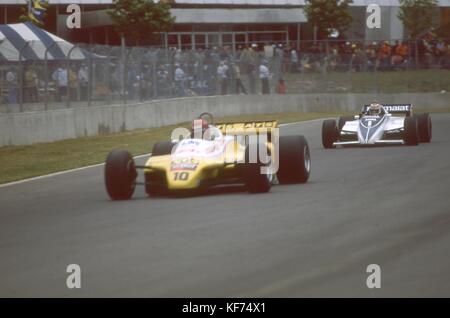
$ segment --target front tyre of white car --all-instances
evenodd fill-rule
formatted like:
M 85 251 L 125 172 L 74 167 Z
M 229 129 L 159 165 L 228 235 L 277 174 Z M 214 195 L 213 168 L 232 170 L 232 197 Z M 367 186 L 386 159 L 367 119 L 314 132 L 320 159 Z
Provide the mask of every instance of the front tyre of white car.
M 336 122 L 337 121 L 333 119 L 329 119 L 324 121 L 322 127 L 322 143 L 324 147 L 324 148 L 328 149 L 335 148 L 334 143 L 338 140 L 339 132 Z

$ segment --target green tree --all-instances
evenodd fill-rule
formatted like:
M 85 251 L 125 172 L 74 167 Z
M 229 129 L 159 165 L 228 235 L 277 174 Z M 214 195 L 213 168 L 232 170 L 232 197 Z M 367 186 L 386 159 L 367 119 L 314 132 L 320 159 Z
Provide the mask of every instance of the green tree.
M 165 32 L 169 31 L 175 22 L 175 18 L 170 15 L 170 1 L 160 1 L 156 3 L 152 0 L 114 0 L 114 8 L 109 10 L 108 11 L 116 31 L 134 44 L 138 45 L 149 40 L 154 37 L 156 32 Z
M 398 17 L 402 22 L 404 26 L 409 32 L 412 39 L 416 38 L 424 31 L 430 28 L 433 24 L 433 17 L 437 14 L 438 4 L 438 0 L 400 0 L 400 9 Z
M 348 10 L 348 5 L 354 1 L 351 0 L 306 0 L 304 10 L 308 19 L 317 29 L 317 37 L 320 39 L 327 39 L 334 28 L 341 33 L 348 29 L 352 21 L 352 18 Z

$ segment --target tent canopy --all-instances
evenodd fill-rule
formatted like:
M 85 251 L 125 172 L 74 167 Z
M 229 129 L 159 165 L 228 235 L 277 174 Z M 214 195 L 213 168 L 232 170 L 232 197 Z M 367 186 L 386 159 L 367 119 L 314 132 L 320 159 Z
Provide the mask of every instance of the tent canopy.
M 80 60 L 89 58 L 92 54 L 40 28 L 29 22 L 24 23 L 12 24 L 6 24 L 0 25 L 0 61 L 7 62 L 27 61 L 45 60 L 45 53 L 47 50 L 47 60 L 64 60 L 68 58 L 71 60 Z

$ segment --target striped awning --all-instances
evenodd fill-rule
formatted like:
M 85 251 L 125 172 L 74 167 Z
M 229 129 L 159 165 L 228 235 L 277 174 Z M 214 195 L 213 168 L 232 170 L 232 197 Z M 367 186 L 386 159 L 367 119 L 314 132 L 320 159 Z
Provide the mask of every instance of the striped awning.
M 47 60 L 63 60 L 68 58 L 71 60 L 79 60 L 88 58 L 91 54 L 78 47 L 74 47 L 74 45 L 40 28 L 29 22 L 16 24 L 6 24 L 0 25 L 0 61 L 6 61 L 10 62 L 30 60 L 45 60 L 47 51 Z

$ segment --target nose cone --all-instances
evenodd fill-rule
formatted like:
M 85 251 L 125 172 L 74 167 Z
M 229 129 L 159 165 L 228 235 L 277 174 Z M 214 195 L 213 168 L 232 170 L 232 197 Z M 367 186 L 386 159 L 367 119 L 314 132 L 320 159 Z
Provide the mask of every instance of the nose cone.
M 168 188 L 172 190 L 193 189 L 198 187 L 200 183 L 200 175 L 199 170 L 197 166 L 194 165 L 188 169 L 182 169 L 172 168 L 166 175 Z

